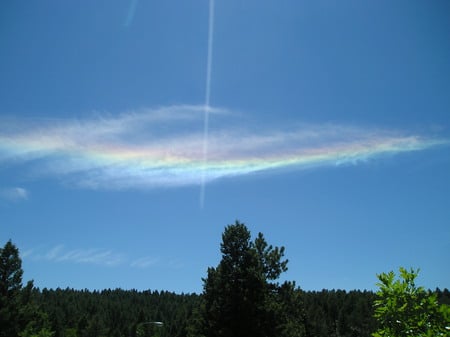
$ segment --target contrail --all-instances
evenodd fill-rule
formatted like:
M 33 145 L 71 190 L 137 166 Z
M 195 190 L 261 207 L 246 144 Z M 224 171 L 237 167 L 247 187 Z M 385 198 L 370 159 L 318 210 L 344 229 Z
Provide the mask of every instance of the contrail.
M 207 61 L 206 74 L 205 99 L 204 110 L 204 121 L 203 144 L 203 163 L 201 184 L 200 199 L 200 207 L 203 208 L 204 206 L 205 194 L 205 187 L 206 167 L 208 159 L 208 144 L 209 122 L 210 103 L 211 81 L 211 77 L 213 46 L 214 13 L 214 0 L 209 0 L 209 16 L 208 39 Z
M 137 5 L 139 0 L 132 0 L 130 6 L 124 26 L 127 27 L 131 24 L 134 18 L 136 10 Z

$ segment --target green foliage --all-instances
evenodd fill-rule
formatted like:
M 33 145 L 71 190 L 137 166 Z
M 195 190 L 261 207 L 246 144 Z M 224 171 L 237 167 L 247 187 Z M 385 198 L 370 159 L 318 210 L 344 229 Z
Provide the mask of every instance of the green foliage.
M 379 288 L 377 294 L 378 298 L 374 301 L 375 311 L 374 316 L 378 320 L 380 327 L 373 335 L 375 337 L 426 337 L 449 336 L 450 332 L 450 307 L 445 304 L 438 305 L 436 294 L 428 292 L 422 287 L 417 287 L 415 283 L 419 270 L 399 268 L 400 278 L 396 279 L 394 272 L 384 273 L 377 275 L 380 282 L 377 284 Z
M 191 335 L 200 335 L 210 337 L 245 337 L 252 336 L 256 337 L 283 336 L 302 336 L 304 332 L 304 322 L 303 307 L 300 298 L 295 296 L 294 283 L 286 283 L 281 286 L 275 282 L 283 272 L 287 270 L 287 260 L 283 260 L 284 248 L 273 247 L 267 243 L 263 235 L 259 233 L 256 239 L 252 242 L 250 232 L 244 224 L 237 222 L 233 225 L 227 226 L 222 236 L 222 242 L 220 248 L 223 257 L 216 268 L 208 267 L 207 276 L 204 280 L 203 302 L 199 312 L 199 317 L 194 321 L 198 328 L 191 330 Z
M 191 319 L 194 308 L 198 307 L 199 296 L 195 294 L 176 294 L 169 292 L 125 290 L 118 289 L 98 291 L 77 290 L 66 288 L 68 289 L 47 289 L 34 293 L 35 300 L 48 315 L 51 329 L 56 332 L 54 337 L 61 337 L 74 336 L 73 332 L 76 331 L 76 337 L 112 337 L 116 336 L 129 337 L 143 336 L 176 337 L 185 337 L 187 333 L 187 324 Z M 163 327 L 141 324 L 150 321 L 164 321 Z
M 33 328 L 28 328 L 28 326 L 25 330 L 20 333 L 19 334 L 20 337 L 52 337 L 54 334 L 55 333 L 47 328 L 43 328 L 38 331 L 34 331 Z M 71 337 L 74 336 L 76 337 L 76 335 L 67 335 L 67 337 Z
M 19 337 L 52 337 L 55 333 L 51 330 L 50 325 L 47 314 L 40 310 L 36 304 L 31 302 L 31 301 L 22 306 L 23 318 L 23 324 L 26 327 L 19 332 Z
M 9 240 L 0 251 L 0 336 L 17 337 L 49 337 L 53 336 L 53 332 L 49 328 L 49 323 L 46 314 L 41 311 L 33 301 L 34 286 L 32 281 L 27 282 L 26 286 L 22 288 L 22 279 L 23 271 L 21 267 L 22 262 L 19 255 L 19 249 Z
M 19 256 L 19 251 L 11 241 L 8 241 L 3 248 L 0 248 L 0 336 L 11 337 L 18 336 L 20 329 L 20 312 L 22 280 L 23 271 L 21 267 L 21 260 Z
M 418 271 L 400 269 L 400 279 L 396 280 L 394 272 L 379 275 L 380 282 L 376 300 L 373 292 L 329 290 L 303 292 L 292 281 L 280 284 L 276 281 L 287 268 L 287 260 L 283 260 L 285 248 L 271 247 L 260 233 L 254 241 L 245 225 L 238 223 L 225 228 L 221 247 L 222 259 L 216 268 L 209 268 L 202 295 L 152 291 L 120 290 L 122 289 L 96 291 L 65 289 L 35 289 L 32 280 L 22 287 L 22 271 L 19 251 L 9 240 L 0 251 L 0 337 L 135 337 L 139 336 L 178 337 L 212 337 L 216 336 L 251 337 L 368 337 L 379 327 L 374 337 L 397 337 L 401 336 L 428 337 L 450 336 L 449 324 L 450 316 L 450 291 L 437 289 L 432 293 L 416 286 L 415 281 Z M 161 321 L 165 324 L 161 327 L 143 324 L 150 321 Z
M 325 290 L 317 291 L 303 292 L 303 296 L 306 312 L 306 326 L 307 336 L 316 337 L 370 337 L 375 328 L 376 322 L 373 316 L 373 307 L 374 293 L 367 291 L 360 291 L 356 290 L 348 292 L 344 290 Z
M 0 247 L 0 296 L 8 299 L 12 299 L 18 295 L 22 286 L 22 279 L 23 271 L 21 267 L 21 260 L 19 256 L 19 251 L 17 247 L 9 240 L 2 249 Z
M 294 282 L 284 282 L 277 290 L 271 303 L 275 303 L 277 307 L 273 311 L 278 314 L 275 316 L 277 323 L 276 336 L 297 337 L 306 336 L 306 328 L 305 326 L 306 316 L 303 298 L 303 293 L 300 289 L 296 288 Z

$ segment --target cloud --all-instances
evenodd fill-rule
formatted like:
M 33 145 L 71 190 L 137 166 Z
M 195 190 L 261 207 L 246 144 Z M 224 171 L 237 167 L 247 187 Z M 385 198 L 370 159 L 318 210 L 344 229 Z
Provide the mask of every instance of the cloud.
M 160 262 L 159 258 L 151 257 L 142 257 L 131 262 L 130 266 L 142 269 L 145 269 L 154 266 Z
M 63 244 L 59 244 L 49 249 L 29 249 L 20 255 L 23 258 L 40 261 L 47 261 L 57 263 L 82 264 L 88 264 L 109 267 L 114 267 L 126 265 L 134 268 L 145 269 L 156 266 L 161 262 L 160 258 L 147 256 L 130 259 L 124 254 L 107 249 L 91 248 L 87 248 L 67 249 Z M 171 261 L 165 264 L 171 266 Z
M 123 255 L 115 253 L 111 250 L 97 249 L 78 249 L 68 250 L 62 245 L 58 245 L 43 253 L 36 253 L 33 249 L 25 256 L 39 260 L 43 260 L 55 262 L 64 262 L 82 264 L 90 264 L 106 266 L 116 266 L 124 263 L 125 259 Z
M 20 187 L 15 187 L 11 188 L 6 188 L 0 189 L 0 198 L 5 199 L 5 200 L 14 202 L 28 200 L 30 194 L 29 191 L 24 188 Z
M 66 252 L 58 257 L 56 260 L 57 262 L 64 261 L 79 263 L 83 263 L 100 265 L 109 266 L 116 266 L 122 264 L 124 260 L 123 256 L 119 254 L 114 253 L 110 250 L 92 249 L 85 250 L 77 249 Z
M 20 251 L 20 256 L 23 260 L 23 258 L 27 258 L 33 254 L 34 250 L 32 249 L 27 249 L 29 250 Z
M 58 245 L 53 248 L 45 254 L 44 258 L 48 260 L 53 260 L 58 259 L 62 252 L 64 248 L 64 246 L 62 245 Z
M 24 163 L 35 176 L 53 176 L 75 186 L 92 189 L 142 189 L 198 185 L 220 179 L 282 169 L 297 170 L 314 167 L 327 166 L 354 165 L 382 156 L 422 150 L 444 144 L 449 145 L 448 141 L 401 131 L 333 124 L 309 124 L 287 125 L 277 128 L 257 128 L 238 126 L 233 112 L 218 108 L 209 107 L 209 113 L 215 116 L 214 128 L 210 128 L 208 138 L 208 156 L 205 162 L 203 123 L 204 106 L 181 105 L 128 112 L 118 115 L 96 113 L 92 118 L 66 120 L 56 119 L 36 120 L 14 119 L 2 120 L 0 124 L 0 164 L 13 166 Z

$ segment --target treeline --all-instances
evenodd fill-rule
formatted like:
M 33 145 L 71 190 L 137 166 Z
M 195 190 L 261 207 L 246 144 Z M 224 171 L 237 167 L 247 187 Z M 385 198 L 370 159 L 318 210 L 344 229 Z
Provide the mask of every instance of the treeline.
M 177 294 L 165 291 L 108 290 L 96 291 L 65 289 L 44 289 L 34 289 L 32 293 L 32 301 L 39 310 L 44 313 L 50 330 L 54 332 L 54 337 L 104 337 L 138 336 L 139 332 L 141 336 L 152 336 L 156 334 L 162 337 L 187 337 L 189 326 L 194 318 L 194 314 L 201 301 L 201 295 L 195 294 Z M 373 302 L 376 296 L 374 292 L 366 291 L 324 290 L 320 291 L 301 291 L 301 296 L 305 310 L 306 336 L 313 337 L 369 337 L 377 327 L 377 323 L 373 316 Z M 446 290 L 435 289 L 440 303 L 450 304 L 450 291 Z M 164 323 L 163 328 L 155 325 L 140 325 L 140 323 L 159 321 Z
M 0 337 L 238 337 L 410 337 L 446 337 L 450 335 L 450 293 L 447 289 L 430 292 L 414 284 L 419 270 L 400 268 L 399 279 L 394 272 L 378 274 L 378 292 L 336 290 L 304 291 L 292 281 L 279 282 L 279 276 L 287 270 L 288 260 L 284 258 L 284 247 L 275 247 L 269 244 L 260 232 L 253 241 L 250 232 L 244 224 L 237 222 L 225 228 L 220 247 L 222 258 L 216 267 L 209 267 L 203 282 L 203 292 L 199 294 L 177 294 L 167 291 L 107 290 L 97 291 L 66 289 L 36 289 L 31 280 L 23 287 L 22 280 L 23 272 L 18 248 L 9 240 L 0 251 Z
M 187 336 L 187 325 L 191 320 L 193 311 L 199 304 L 200 295 L 192 294 L 177 294 L 165 291 L 151 291 L 121 290 L 121 289 L 97 291 L 66 289 L 57 289 L 53 290 L 45 289 L 41 291 L 36 289 L 33 293 L 32 299 L 38 308 L 47 315 L 50 328 L 54 333 L 54 337 L 104 337 L 140 336 L 153 335 L 159 328 L 161 336 L 169 336 L 180 337 Z M 162 328 L 154 324 L 141 324 L 148 322 L 164 322 Z
M 377 329 L 377 323 L 373 316 L 373 302 L 376 296 L 374 292 L 356 290 L 347 292 L 343 290 L 323 290 L 319 292 L 305 292 L 303 297 L 306 311 L 306 324 L 307 336 L 326 337 L 326 336 L 365 337 L 369 337 L 373 331 Z

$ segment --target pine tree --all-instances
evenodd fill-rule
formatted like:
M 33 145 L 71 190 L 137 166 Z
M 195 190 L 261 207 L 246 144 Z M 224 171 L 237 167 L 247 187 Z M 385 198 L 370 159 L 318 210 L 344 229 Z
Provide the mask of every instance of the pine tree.
M 0 249 L 0 336 L 9 337 L 16 337 L 20 331 L 20 298 L 22 286 L 22 279 L 23 271 L 21 267 L 21 260 L 19 256 L 19 251 L 11 241 L 11 240 L 6 243 L 4 247 Z
M 233 225 L 227 226 L 222 236 L 222 242 L 220 247 L 222 258 L 218 266 L 208 268 L 207 276 L 204 280 L 203 303 L 200 309 L 201 319 L 196 319 L 201 334 L 208 337 L 265 337 L 280 336 L 295 331 L 295 336 L 301 336 L 304 331 L 303 321 L 304 315 L 293 316 L 287 312 L 303 313 L 300 301 L 292 304 L 283 300 L 294 294 L 294 283 L 286 283 L 281 287 L 276 281 L 280 275 L 287 270 L 287 260 L 283 260 L 284 252 L 284 247 L 279 248 L 268 245 L 263 235 L 259 233 L 256 239 L 252 242 L 250 232 L 244 224 L 237 222 Z

